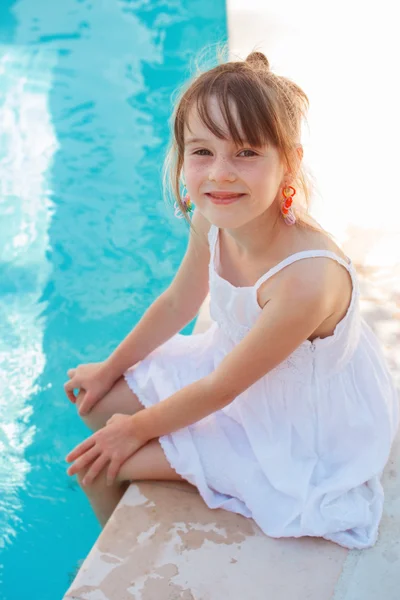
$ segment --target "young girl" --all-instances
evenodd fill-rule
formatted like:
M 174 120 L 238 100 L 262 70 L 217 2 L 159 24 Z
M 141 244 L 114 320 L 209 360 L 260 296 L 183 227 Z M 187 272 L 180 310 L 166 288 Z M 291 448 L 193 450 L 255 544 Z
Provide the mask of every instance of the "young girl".
M 188 220 L 195 204 L 188 248 L 177 274 L 168 289 L 153 303 L 130 334 L 104 363 L 81 365 L 71 370 L 64 390 L 94 434 L 68 454 L 69 474 L 77 476 L 103 526 L 132 480 L 186 480 L 195 485 L 209 508 L 223 508 L 254 519 L 269 537 L 320 536 L 349 548 L 366 548 L 376 543 L 384 496 L 380 480 L 398 425 L 398 398 L 377 338 L 360 315 L 357 275 L 354 266 L 324 230 L 307 213 L 309 194 L 302 166 L 301 125 L 309 99 L 295 83 L 271 72 L 266 56 L 254 51 L 245 61 L 227 62 L 199 75 L 183 94 L 174 112 L 172 149 L 167 161 L 179 207 Z M 177 333 L 195 317 L 210 291 L 211 327 L 204 333 L 186 336 Z M 188 194 L 181 198 L 180 185 L 184 180 Z

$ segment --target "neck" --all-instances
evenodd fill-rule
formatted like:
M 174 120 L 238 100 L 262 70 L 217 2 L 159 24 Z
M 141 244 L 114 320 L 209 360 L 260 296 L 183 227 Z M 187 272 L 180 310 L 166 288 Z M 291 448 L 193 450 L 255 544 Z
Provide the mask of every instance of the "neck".
M 274 202 L 264 213 L 242 226 L 234 229 L 225 229 L 227 235 L 234 240 L 238 252 L 243 258 L 247 257 L 264 255 L 265 251 L 270 251 L 273 246 L 280 245 L 287 240 L 288 234 L 292 237 L 294 232 L 289 230 L 295 227 L 289 228 L 286 224 L 280 212 L 279 204 Z

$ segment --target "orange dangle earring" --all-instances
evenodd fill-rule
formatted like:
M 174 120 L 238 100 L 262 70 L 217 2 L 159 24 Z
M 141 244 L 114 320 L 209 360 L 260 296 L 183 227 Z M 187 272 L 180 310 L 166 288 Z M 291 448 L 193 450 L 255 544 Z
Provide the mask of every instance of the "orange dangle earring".
M 291 185 L 282 187 L 282 191 L 284 199 L 281 205 L 281 211 L 286 224 L 289 225 L 294 225 L 296 222 L 296 218 L 293 211 L 291 207 L 293 201 L 293 197 L 296 193 L 295 187 L 294 189 Z

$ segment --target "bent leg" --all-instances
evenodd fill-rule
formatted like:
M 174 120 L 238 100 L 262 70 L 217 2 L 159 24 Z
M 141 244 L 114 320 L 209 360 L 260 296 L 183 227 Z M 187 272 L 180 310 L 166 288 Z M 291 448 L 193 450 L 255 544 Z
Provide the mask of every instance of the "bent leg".
M 144 408 L 135 394 L 131 391 L 123 376 L 115 382 L 111 389 L 92 409 L 89 413 L 81 417 L 84 422 L 93 432 L 105 426 L 107 420 L 116 413 L 123 414 L 134 414 Z M 85 395 L 85 391 L 81 390 L 77 397 L 76 405 L 78 409 Z
M 108 465 L 104 468 L 90 485 L 83 486 L 82 482 L 89 467 L 83 469 L 77 474 L 78 482 L 85 493 L 100 523 L 103 528 L 131 482 L 138 480 L 167 480 L 176 481 L 183 480 L 169 464 L 158 440 L 154 438 L 141 448 L 133 455 L 125 461 L 121 467 L 116 480 L 112 486 L 106 486 L 106 476 Z M 144 408 L 122 376 L 104 397 L 92 409 L 87 415 L 81 417 L 85 423 L 92 431 L 96 431 L 104 426 L 109 418 L 116 413 L 123 414 L 134 414 Z M 78 395 L 76 404 L 78 409 L 86 392 L 81 391 Z
M 90 485 L 83 485 L 82 481 L 89 468 L 84 468 L 77 475 L 78 482 L 87 497 L 98 520 L 101 526 L 104 527 L 112 513 L 115 509 L 129 485 L 129 482 L 122 483 L 118 482 L 110 486 L 106 485 L 106 468 L 104 468 Z
M 182 477 L 178 475 L 175 471 L 169 464 L 158 440 L 154 439 L 141 448 L 132 456 L 125 461 L 121 467 L 116 480 L 112 486 L 107 486 L 106 481 L 107 465 L 90 485 L 83 486 L 82 481 L 88 469 L 81 470 L 78 475 L 78 480 L 103 528 L 131 482 L 138 480 L 158 480 L 183 481 Z
M 127 481 L 146 480 L 158 480 L 181 481 L 185 480 L 170 466 L 158 439 L 153 439 L 143 446 L 133 455 L 126 460 L 121 467 L 116 480 L 122 483 Z

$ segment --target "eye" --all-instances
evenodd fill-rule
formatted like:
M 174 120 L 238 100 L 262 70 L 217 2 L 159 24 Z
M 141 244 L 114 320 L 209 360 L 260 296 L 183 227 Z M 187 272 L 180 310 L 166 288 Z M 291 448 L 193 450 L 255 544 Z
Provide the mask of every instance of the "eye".
M 204 156 L 204 154 L 200 154 L 198 153 L 206 152 L 210 152 L 209 150 L 205 149 L 201 149 L 196 151 L 193 153 L 195 155 Z
M 249 149 L 244 149 L 246 150 L 243 150 L 239 153 L 242 154 L 244 152 L 251 153 L 250 157 L 253 156 L 257 156 L 257 154 L 253 151 Z
M 208 150 L 203 148 L 193 152 L 193 155 L 203 156 L 207 156 L 207 153 L 210 154 L 212 153 Z M 248 149 L 243 149 L 239 154 L 246 153 L 251 153 L 249 154 L 248 154 L 244 157 L 250 157 L 257 156 L 257 153 L 252 150 Z

